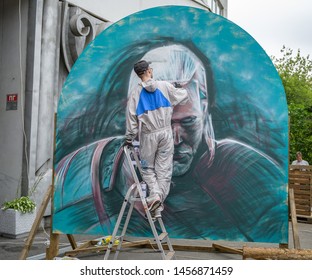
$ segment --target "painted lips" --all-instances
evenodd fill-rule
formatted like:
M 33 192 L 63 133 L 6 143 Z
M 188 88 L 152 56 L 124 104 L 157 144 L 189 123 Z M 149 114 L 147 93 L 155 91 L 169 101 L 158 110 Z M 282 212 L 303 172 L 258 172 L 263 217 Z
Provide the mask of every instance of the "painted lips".
M 191 154 L 188 152 L 176 152 L 178 153 L 174 153 L 173 158 L 174 161 L 179 161 L 179 162 L 183 161 L 187 161 L 190 160 Z

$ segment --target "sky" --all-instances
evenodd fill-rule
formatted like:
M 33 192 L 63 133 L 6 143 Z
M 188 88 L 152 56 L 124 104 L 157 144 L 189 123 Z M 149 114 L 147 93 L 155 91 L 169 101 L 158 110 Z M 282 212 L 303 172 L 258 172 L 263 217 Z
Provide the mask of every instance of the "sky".
M 284 45 L 289 48 L 293 49 L 296 53 L 299 48 L 302 56 L 310 55 L 312 59 L 312 0 L 228 0 L 228 19 L 242 28 L 252 36 L 261 46 L 269 56 L 281 57 L 280 51 Z

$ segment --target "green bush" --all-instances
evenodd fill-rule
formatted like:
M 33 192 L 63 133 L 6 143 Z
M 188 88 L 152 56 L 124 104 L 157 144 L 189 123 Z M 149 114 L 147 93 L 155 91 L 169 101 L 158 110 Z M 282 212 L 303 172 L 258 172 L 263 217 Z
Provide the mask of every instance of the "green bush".
M 22 196 L 22 197 L 14 199 L 14 200 L 6 202 L 2 205 L 2 208 L 3 210 L 12 209 L 19 211 L 23 213 L 28 213 L 33 212 L 36 206 L 34 202 L 27 196 Z
M 272 57 L 272 60 L 278 72 L 283 84 L 285 90 L 289 112 L 289 159 L 290 163 L 296 159 L 296 152 L 301 151 L 304 160 L 308 161 L 311 166 L 312 164 L 312 152 L 311 148 L 312 142 L 312 60 L 309 55 L 305 57 L 301 55 L 300 50 L 296 53 L 291 49 L 284 46 L 281 50 L 281 58 Z

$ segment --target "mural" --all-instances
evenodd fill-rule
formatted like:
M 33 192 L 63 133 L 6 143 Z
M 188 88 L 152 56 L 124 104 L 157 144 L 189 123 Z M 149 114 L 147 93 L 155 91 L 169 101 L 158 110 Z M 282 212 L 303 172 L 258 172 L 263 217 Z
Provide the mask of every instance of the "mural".
M 277 73 L 270 59 L 254 39 L 238 26 L 224 18 L 200 9 L 176 6 L 167 6 L 146 10 L 129 16 L 110 26 L 92 41 L 76 62 L 66 81 L 60 98 L 58 110 L 55 161 L 55 181 L 53 231 L 70 234 L 110 234 L 114 227 L 125 193 L 133 181 L 122 151 L 125 131 L 125 110 L 128 94 L 138 81 L 133 71 L 133 64 L 142 58 L 151 61 L 155 79 L 179 83 L 187 89 L 191 102 L 174 108 L 172 124 L 175 145 L 172 182 L 163 213 L 163 220 L 171 238 L 206 239 L 259 242 L 288 243 L 288 208 L 287 204 L 288 152 L 288 113 L 284 89 Z M 135 236 L 152 236 L 149 226 L 140 205 L 136 205 L 127 234 Z

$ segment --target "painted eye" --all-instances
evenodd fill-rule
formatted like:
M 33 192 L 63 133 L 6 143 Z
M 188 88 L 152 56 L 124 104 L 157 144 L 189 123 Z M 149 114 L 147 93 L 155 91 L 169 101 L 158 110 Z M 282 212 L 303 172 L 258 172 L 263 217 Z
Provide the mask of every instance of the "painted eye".
M 189 117 L 184 118 L 181 120 L 181 124 L 186 126 L 193 125 L 196 121 L 197 117 L 195 116 L 191 116 Z

